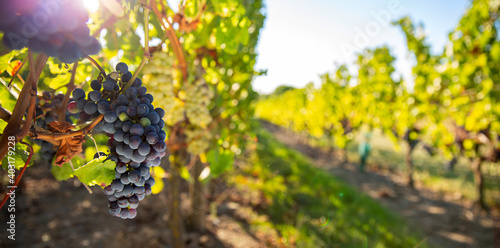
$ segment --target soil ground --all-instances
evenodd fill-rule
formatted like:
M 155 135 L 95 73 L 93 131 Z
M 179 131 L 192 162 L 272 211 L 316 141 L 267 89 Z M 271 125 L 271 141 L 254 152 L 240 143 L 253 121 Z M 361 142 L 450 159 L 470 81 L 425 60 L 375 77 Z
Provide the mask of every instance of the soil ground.
M 109 215 L 107 207 L 107 198 L 99 187 L 92 187 L 93 194 L 89 194 L 86 188 L 77 180 L 73 179 L 63 182 L 56 181 L 45 165 L 38 164 L 29 168 L 23 177 L 16 193 L 16 229 L 15 242 L 7 239 L 7 206 L 0 211 L 0 247 L 40 248 L 81 247 L 102 247 L 111 248 L 118 247 L 122 248 L 133 247 L 171 247 L 171 236 L 167 224 L 167 205 L 166 188 L 160 194 L 149 196 L 140 203 L 137 217 L 132 220 L 124 220 Z M 207 215 L 207 231 L 203 234 L 191 232 L 186 235 L 186 247 L 272 247 L 274 237 L 268 234 L 251 232 L 248 228 L 249 215 L 244 212 L 252 212 L 251 208 L 230 200 L 230 195 L 235 193 L 234 189 L 228 188 L 222 181 L 215 180 L 211 183 L 212 195 L 222 196 L 214 200 L 217 214 Z M 182 208 L 186 217 L 190 204 L 188 197 L 188 186 L 184 185 L 182 196 Z

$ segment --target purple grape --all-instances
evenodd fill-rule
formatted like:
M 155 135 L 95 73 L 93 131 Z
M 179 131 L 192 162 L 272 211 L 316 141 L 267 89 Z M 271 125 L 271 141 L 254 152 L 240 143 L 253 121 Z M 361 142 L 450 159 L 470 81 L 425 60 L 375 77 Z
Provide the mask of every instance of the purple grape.
M 92 91 L 88 94 L 88 95 L 91 100 L 95 102 L 99 102 L 97 101 L 101 100 L 102 95 L 100 91 L 96 90 Z
M 101 83 L 97 80 L 92 80 L 90 86 L 91 84 L 91 88 L 94 90 L 99 91 L 101 90 Z
M 129 164 L 132 169 L 138 169 L 139 168 L 141 164 L 137 162 L 132 162 Z
M 138 149 L 138 148 L 141 143 L 141 138 L 138 136 L 131 136 L 129 140 L 129 144 L 130 148 L 135 149 L 133 150 Z
M 154 97 L 150 94 L 145 94 L 144 97 L 147 97 L 145 98 L 149 99 L 150 103 L 152 103 L 154 99 Z
M 118 116 L 122 113 L 126 113 L 127 111 L 127 107 L 125 106 L 118 106 L 115 111 L 117 116 Z
M 141 116 L 145 116 L 149 114 L 149 109 L 147 105 L 141 103 L 141 104 L 138 105 L 136 109 L 137 111 L 137 115 L 143 117 Z
M 165 150 L 166 148 L 166 143 L 163 141 L 159 141 L 154 145 L 153 146 L 154 150 L 158 152 L 161 152 Z
M 146 143 L 141 143 L 138 148 L 138 153 L 143 156 L 147 156 L 150 153 L 151 149 L 150 145 Z
M 134 187 L 134 192 L 136 195 L 139 194 L 143 194 L 145 192 L 145 188 L 143 186 L 141 187 Z
M 83 89 L 77 88 L 74 90 L 73 91 L 73 98 L 76 100 L 84 99 L 85 97 L 85 91 L 81 90 Z
M 108 186 L 103 189 L 104 193 L 104 194 L 109 196 L 114 194 L 114 191 L 111 186 Z
M 117 172 L 121 173 L 125 173 L 127 170 L 127 164 L 123 163 L 118 163 L 115 168 Z
M 114 125 L 115 124 L 111 123 L 106 122 L 105 124 L 104 122 L 103 129 L 104 131 L 109 134 L 112 134 L 116 132 L 116 128 L 115 130 Z
M 107 111 L 104 116 L 104 120 L 109 123 L 113 124 L 113 129 L 114 127 L 113 121 L 114 123 L 117 119 L 118 118 L 116 113 L 113 111 Z
M 128 176 L 128 180 L 132 183 L 138 182 L 139 181 L 141 177 L 141 173 L 140 172 L 136 170 L 131 170 L 133 171 L 129 171 L 127 175 Z
M 124 187 L 124 183 L 123 185 L 120 180 L 116 179 L 111 183 L 111 188 L 116 191 L 122 191 Z
M 135 151 L 134 151 L 132 159 L 135 162 L 140 163 L 144 161 L 145 161 L 146 157 L 145 159 L 145 156 L 140 155 L 137 150 Z
M 155 110 L 161 119 L 162 118 L 165 116 L 165 111 L 161 108 L 155 108 Z
M 129 100 L 128 99 L 124 94 L 120 94 L 119 96 L 118 94 L 117 100 L 118 104 L 124 105 L 128 105 Z
M 128 99 L 131 100 L 135 99 L 137 96 L 137 91 L 134 87 L 130 87 L 126 90 L 125 94 Z
M 130 129 L 130 131 L 129 131 L 131 135 L 142 136 L 144 133 L 144 128 L 139 124 L 133 124 Z
M 103 85 L 103 90 L 106 91 L 112 91 L 114 88 L 115 83 L 113 81 L 109 80 L 105 80 L 102 85 Z
M 159 139 L 159 137 L 156 133 L 152 132 L 151 132 L 146 135 L 146 142 L 147 140 L 148 144 L 153 145 L 157 143 Z
M 137 98 L 135 98 L 131 100 L 130 101 L 128 105 L 129 107 L 133 107 L 137 108 L 138 105 L 141 104 L 139 99 Z
M 152 124 L 158 124 L 160 120 L 160 118 L 158 114 L 155 112 L 154 111 L 150 112 L 147 116 L 147 118 L 149 118 Z
M 97 103 L 98 110 L 100 114 L 105 114 L 110 108 L 110 106 L 108 102 L 102 100 Z
M 126 121 L 126 123 L 125 121 L 122 127 L 122 130 L 125 132 L 129 132 L 130 130 L 131 125 L 132 127 L 132 123 L 130 121 Z
M 152 177 L 148 179 L 145 184 L 151 187 L 155 185 L 155 179 Z
M 84 107 L 87 102 L 87 100 L 85 99 L 80 99 L 76 101 L 77 103 L 77 105 L 76 105 L 79 110 L 83 111 L 84 109 Z
M 137 210 L 135 208 L 131 208 L 130 207 L 129 212 L 128 218 L 130 219 L 134 219 L 137 215 Z
M 132 107 L 128 107 L 127 110 L 127 112 L 126 112 L 129 117 L 135 117 L 137 113 L 136 112 L 136 108 Z
M 122 82 L 127 83 L 133 76 L 131 72 L 126 72 L 128 73 L 123 74 L 122 78 Z
M 144 96 L 146 94 L 147 90 L 144 86 L 142 86 L 137 89 L 138 96 Z
M 119 73 L 126 74 L 128 72 L 128 68 L 127 64 L 123 63 L 124 62 L 119 62 L 116 66 L 116 71 L 121 72 Z

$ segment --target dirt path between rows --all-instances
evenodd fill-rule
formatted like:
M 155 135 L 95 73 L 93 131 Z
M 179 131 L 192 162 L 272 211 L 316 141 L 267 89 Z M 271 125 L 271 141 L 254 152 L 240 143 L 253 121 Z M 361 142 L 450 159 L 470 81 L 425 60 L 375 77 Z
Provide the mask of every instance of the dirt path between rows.
M 281 142 L 309 157 L 316 166 L 326 170 L 373 198 L 385 206 L 403 216 L 416 228 L 421 229 L 426 236 L 427 240 L 431 245 L 446 248 L 500 248 L 498 233 L 499 222 L 497 219 L 496 242 L 493 217 L 472 211 L 470 204 L 443 199 L 442 195 L 431 191 L 418 184 L 415 190 L 405 186 L 405 179 L 400 175 L 381 171 L 368 167 L 365 173 L 359 172 L 356 164 L 341 162 L 337 156 L 332 156 L 321 149 L 304 144 L 299 136 L 267 122 L 262 122 L 263 126 L 269 131 Z

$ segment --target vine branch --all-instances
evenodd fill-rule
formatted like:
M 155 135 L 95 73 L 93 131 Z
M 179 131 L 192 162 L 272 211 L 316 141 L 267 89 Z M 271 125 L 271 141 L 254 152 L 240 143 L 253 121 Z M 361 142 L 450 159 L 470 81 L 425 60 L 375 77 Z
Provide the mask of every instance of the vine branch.
M 90 132 L 103 118 L 104 116 L 105 115 L 101 114 L 88 125 L 81 129 L 80 130 L 72 131 L 64 133 L 53 133 L 47 132 L 39 133 L 35 132 L 31 134 L 34 138 L 44 140 L 52 143 L 57 142 L 63 139 L 69 138 L 77 136 L 83 136 Z
M 20 134 L 19 132 L 23 122 L 23 118 L 26 111 L 30 102 L 33 97 L 29 97 L 28 94 L 32 94 L 33 88 L 32 86 L 36 84 L 49 57 L 41 52 L 37 57 L 35 62 L 33 66 L 32 65 L 33 70 L 30 69 L 27 79 L 28 80 L 26 84 L 24 84 L 11 116 L 2 136 L 0 140 L 0 161 L 4 158 L 7 153 L 8 146 L 7 145 L 9 136 L 16 135 L 19 139 L 23 139 L 22 132 Z M 27 118 L 32 118 L 32 114 L 29 114 Z M 24 125 L 31 125 L 26 121 Z M 36 88 L 35 90 L 35 97 L 36 95 Z
M 143 5 L 144 13 L 144 23 L 145 41 L 144 54 L 141 62 L 139 66 L 134 73 L 132 77 L 127 83 L 122 90 L 122 92 L 123 92 L 128 89 L 139 75 L 142 70 L 144 66 L 149 60 L 151 56 L 149 50 L 149 14 L 151 10 L 151 6 L 149 6 Z
M 67 91 L 65 95 L 61 104 L 63 104 L 59 107 L 58 112 L 58 120 L 61 121 L 61 122 L 66 120 L 66 111 L 70 96 L 72 91 L 76 88 L 74 82 L 76 71 L 78 65 L 78 61 L 73 64 L 72 74 L 71 75 L 70 81 L 67 85 Z
M 106 74 L 106 73 L 104 69 L 100 66 L 98 62 L 89 56 L 87 56 L 87 59 L 97 68 L 98 68 L 102 75 L 103 74 L 105 78 Z
M 171 23 L 169 23 L 166 17 L 166 13 L 164 13 L 164 9 L 163 8 L 161 12 L 155 4 L 150 4 L 152 5 L 152 9 L 159 21 L 162 26 L 165 30 L 168 38 L 171 42 L 172 47 L 175 55 L 181 68 L 183 79 L 186 80 L 188 75 L 187 70 L 187 65 L 185 57 L 183 52 L 182 47 L 176 34 Z M 164 24 L 166 20 L 167 24 Z

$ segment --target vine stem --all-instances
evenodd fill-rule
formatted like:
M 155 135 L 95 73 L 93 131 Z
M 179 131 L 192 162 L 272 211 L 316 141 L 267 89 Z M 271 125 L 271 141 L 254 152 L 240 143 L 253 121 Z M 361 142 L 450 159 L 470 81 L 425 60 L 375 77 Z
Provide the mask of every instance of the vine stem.
M 149 14 L 151 10 L 151 6 L 149 6 L 143 5 L 144 13 L 144 27 L 145 39 L 144 54 L 141 62 L 139 66 L 134 73 L 132 77 L 123 88 L 121 91 L 124 92 L 128 89 L 139 75 L 145 65 L 149 60 L 151 56 L 149 50 Z
M 0 140 L 0 162 L 4 158 L 7 153 L 8 149 L 7 145 L 9 136 L 16 135 L 20 139 L 24 138 L 23 133 L 19 132 L 21 127 L 23 123 L 23 118 L 32 98 L 34 99 L 35 97 L 29 97 L 28 94 L 32 94 L 33 88 L 32 86 L 36 84 L 49 57 L 41 52 L 37 57 L 34 65 L 31 67 L 35 68 L 29 72 L 27 79 L 28 80 L 26 84 L 24 84 L 11 116 L 7 125 L 5 128 Z M 28 114 L 28 118 L 32 119 L 32 114 Z M 31 120 L 28 124 L 26 121 L 24 125 L 31 125 Z M 35 89 L 35 95 L 36 97 L 36 87 Z M 33 108 L 34 111 L 34 105 Z
M 54 141 L 58 141 L 67 138 L 86 135 L 88 133 L 103 119 L 104 115 L 102 114 L 101 114 L 88 125 L 81 129 L 80 130 L 72 131 L 64 133 L 41 133 L 31 134 L 36 137 L 35 138 L 44 140 L 52 143 Z
M 100 66 L 98 62 L 89 56 L 87 56 L 87 58 L 94 66 L 98 68 L 100 72 L 104 75 L 105 78 L 106 74 L 106 73 L 104 69 Z
M 12 113 L 11 113 L 7 110 L 0 106 L 0 119 L 4 120 L 4 121 L 8 122 L 10 118 Z
M 58 120 L 62 122 L 66 120 L 66 111 L 69 101 L 70 96 L 72 91 L 76 88 L 74 83 L 76 72 L 76 70 L 78 65 L 78 61 L 73 64 L 73 68 L 71 74 L 70 82 L 67 85 L 67 91 L 61 104 L 61 105 L 58 110 Z
M 168 22 L 168 18 L 164 18 L 164 14 L 161 12 L 155 4 L 151 4 L 152 6 L 153 11 L 157 17 L 157 18 L 162 26 L 166 31 L 166 34 L 171 43 L 173 50 L 174 53 L 178 61 L 178 63 L 181 68 L 182 73 L 184 81 L 185 80 L 187 80 L 187 65 L 185 57 L 183 52 L 182 47 L 179 41 L 171 23 L 168 23 L 168 27 L 165 23 L 164 20 Z
M 8 199 L 10 194 L 16 189 L 18 184 L 19 184 L 20 180 L 24 173 L 28 165 L 32 158 L 33 153 L 33 149 L 32 146 L 22 141 L 18 142 L 22 144 L 23 144 L 29 147 L 30 153 L 26 162 L 18 177 L 17 177 L 15 182 L 13 186 L 5 196 L 0 204 L 0 209 L 1 209 Z

